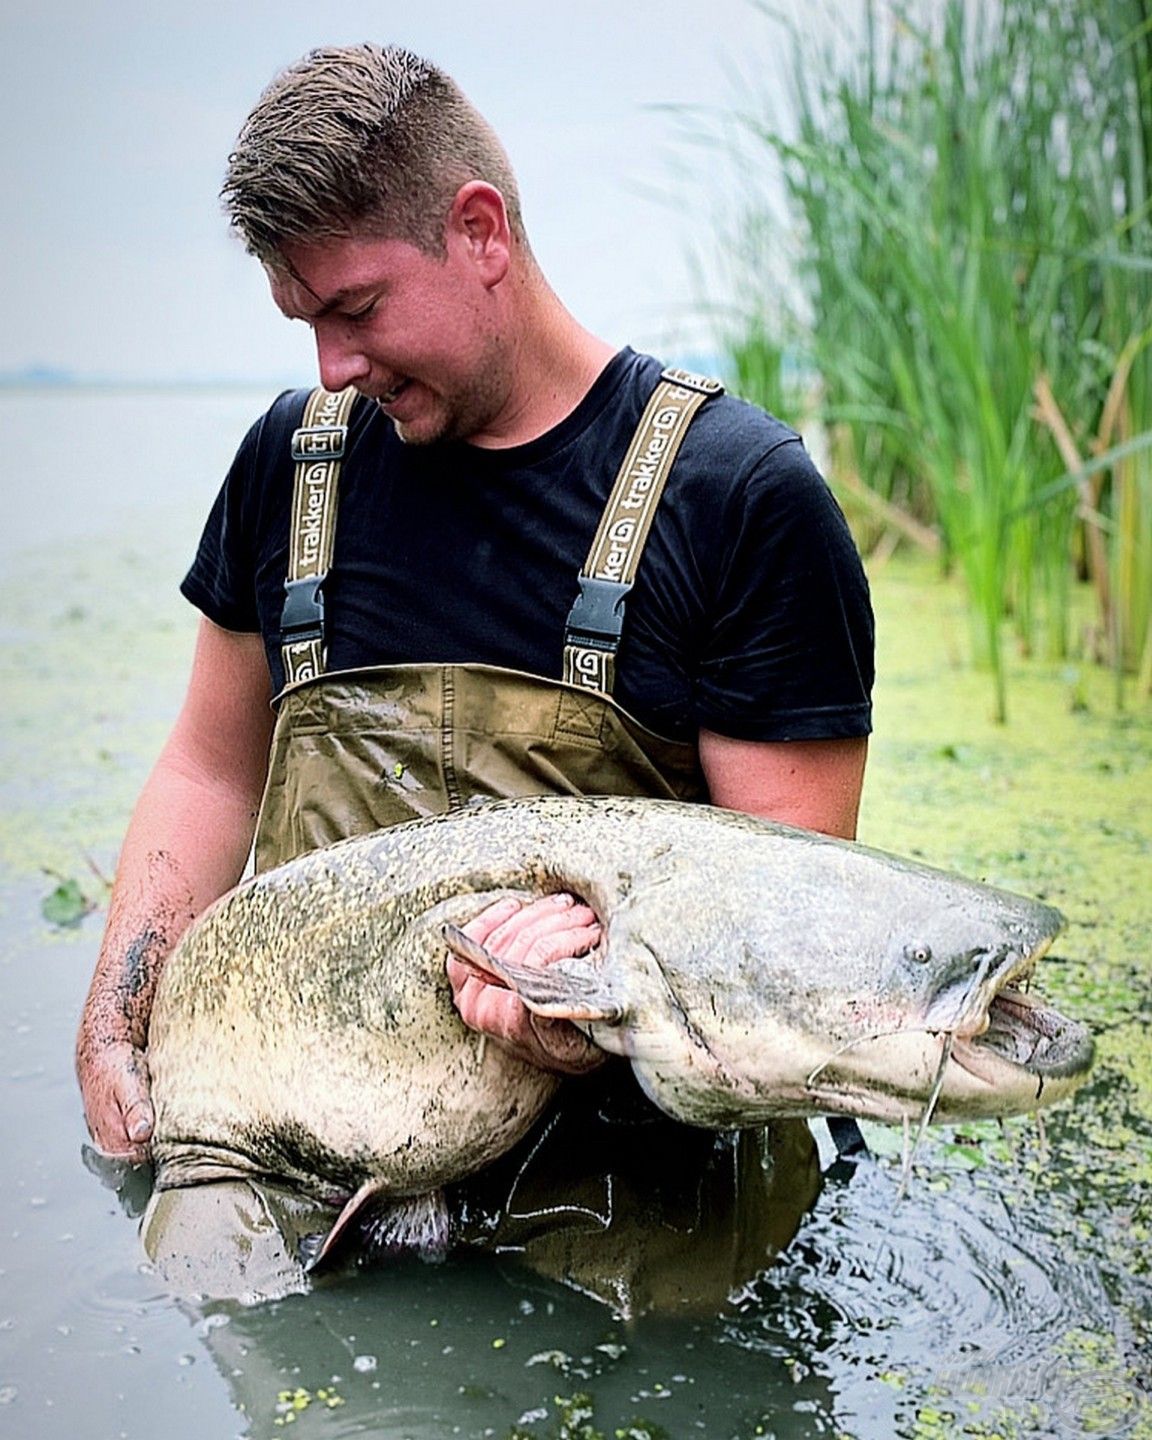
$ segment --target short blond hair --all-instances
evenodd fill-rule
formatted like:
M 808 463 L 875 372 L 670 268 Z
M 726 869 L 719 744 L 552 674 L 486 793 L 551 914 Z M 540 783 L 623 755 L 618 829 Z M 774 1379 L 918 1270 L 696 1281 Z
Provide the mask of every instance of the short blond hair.
M 231 223 L 251 253 L 267 263 L 277 264 L 284 245 L 362 233 L 405 240 L 430 254 L 443 254 L 445 225 L 455 194 L 468 180 L 484 180 L 502 193 L 513 234 L 525 240 L 518 191 L 509 160 L 495 133 L 448 74 L 402 47 L 365 45 L 316 49 L 274 78 L 247 119 L 230 156 L 221 195 Z

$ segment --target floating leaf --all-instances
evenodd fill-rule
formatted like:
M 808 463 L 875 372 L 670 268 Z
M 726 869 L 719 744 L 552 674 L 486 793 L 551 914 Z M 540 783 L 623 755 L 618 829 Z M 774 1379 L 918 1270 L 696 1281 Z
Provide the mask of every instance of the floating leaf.
M 87 896 L 74 878 L 61 878 L 55 887 L 41 902 L 41 914 L 48 923 L 59 928 L 76 928 L 84 918 L 96 908 L 96 902 Z

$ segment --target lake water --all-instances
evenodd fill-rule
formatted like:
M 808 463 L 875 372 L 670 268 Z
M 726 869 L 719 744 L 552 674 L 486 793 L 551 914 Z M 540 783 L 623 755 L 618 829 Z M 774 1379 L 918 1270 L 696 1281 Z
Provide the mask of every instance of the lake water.
M 194 619 L 175 591 L 205 511 L 244 427 L 270 397 L 257 394 L 0 395 L 8 464 L 0 545 L 6 580 L 1 611 L 0 1049 L 0 1435 L 18 1440 L 307 1436 L 598 1436 L 743 1437 L 1150 1436 L 1152 1156 L 1152 837 L 1152 727 L 1146 711 L 1112 712 L 1105 681 L 1060 667 L 1018 666 L 1012 681 L 1016 721 L 1005 733 L 987 723 L 986 683 L 952 663 L 965 644 L 954 596 L 905 567 L 875 576 L 883 677 L 861 838 L 1054 900 L 1072 922 L 1040 988 L 1098 1029 L 1101 1063 L 1089 1090 L 1046 1122 L 935 1130 L 923 1148 L 908 1195 L 900 1200 L 899 1136 L 869 1128 L 874 1158 L 825 1180 L 810 1210 L 781 1197 L 783 1229 L 799 1228 L 787 1251 L 738 1293 L 700 1316 L 675 1312 L 623 1323 L 596 1300 L 488 1257 L 398 1265 L 270 1305 L 193 1307 L 169 1299 L 143 1260 L 135 1228 L 144 1186 L 89 1172 L 71 1058 L 74 1029 L 98 946 L 100 915 L 63 930 L 42 919 L 40 901 L 64 877 L 100 902 L 131 803 L 179 701 Z

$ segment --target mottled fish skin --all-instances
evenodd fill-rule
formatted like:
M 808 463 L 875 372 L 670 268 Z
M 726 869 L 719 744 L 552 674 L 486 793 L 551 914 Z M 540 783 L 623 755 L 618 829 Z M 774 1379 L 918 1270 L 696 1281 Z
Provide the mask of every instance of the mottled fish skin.
M 161 1188 L 241 1175 L 271 1177 L 318 1198 L 341 1202 L 370 1181 L 397 1197 L 422 1193 L 479 1169 L 514 1145 L 546 1107 L 559 1082 L 467 1030 L 454 1011 L 444 971 L 444 926 L 462 925 L 495 898 L 571 890 L 589 902 L 605 922 L 605 940 L 595 955 L 550 967 L 547 997 L 534 996 L 532 974 L 513 978 L 528 1004 L 556 1007 L 558 991 L 586 1015 L 599 1004 L 613 1019 L 578 1022 L 604 1050 L 628 1057 L 651 1099 L 679 1120 L 715 1127 L 745 1127 L 775 1116 L 838 1112 L 889 1120 L 922 1112 L 940 1069 L 941 1031 L 954 1029 L 971 1049 L 995 988 L 1028 969 L 1062 926 L 1052 907 L 858 846 L 710 807 L 632 798 L 541 797 L 485 804 L 340 843 L 257 877 L 223 898 L 192 928 L 165 966 L 152 1014 L 149 1053 L 157 1115 L 153 1149 Z M 981 1074 L 949 1063 L 935 1118 L 1018 1113 L 1068 1093 L 1088 1074 L 1092 1045 L 1082 1028 L 1047 1011 L 1045 1024 L 1065 1036 L 1047 1070 L 1007 1059 L 1009 1019 L 997 1020 L 998 1051 L 979 1055 Z

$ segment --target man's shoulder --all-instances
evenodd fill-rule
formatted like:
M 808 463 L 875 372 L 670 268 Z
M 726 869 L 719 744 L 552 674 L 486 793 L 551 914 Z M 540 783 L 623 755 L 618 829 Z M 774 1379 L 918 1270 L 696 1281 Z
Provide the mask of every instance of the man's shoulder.
M 701 458 L 711 457 L 731 474 L 734 464 L 754 464 L 782 446 L 793 446 L 803 455 L 803 443 L 797 431 L 766 410 L 725 390 L 710 397 L 698 412 L 687 434 L 692 442 L 689 453 L 697 452 Z M 668 369 L 681 370 L 676 366 L 669 367 L 652 355 L 638 352 L 635 372 L 638 382 L 649 390 L 654 388 L 662 372 Z M 715 380 L 716 371 L 711 368 L 683 367 L 687 372 L 704 381 Z
M 249 476 L 265 471 L 286 459 L 290 459 L 292 435 L 301 422 L 306 401 L 311 392 L 304 387 L 282 391 L 250 426 L 238 449 L 233 470 L 240 469 Z
M 713 398 L 700 409 L 685 438 L 679 471 L 682 482 L 692 488 L 704 488 L 714 503 L 729 499 L 740 504 L 757 497 L 766 500 L 787 493 L 826 489 L 825 482 L 811 458 L 799 433 L 774 415 L 742 399 L 726 393 Z
M 802 440 L 798 432 L 771 413 L 752 403 L 725 391 L 708 402 L 699 412 L 696 438 L 726 457 L 739 458 L 751 463 L 766 458 L 783 446 L 803 450 Z
M 313 392 L 310 387 L 297 387 L 283 390 L 272 402 L 258 420 L 257 425 L 266 429 L 293 430 L 299 426 L 303 418 L 304 409 L 309 397 Z

